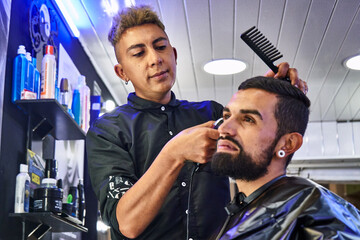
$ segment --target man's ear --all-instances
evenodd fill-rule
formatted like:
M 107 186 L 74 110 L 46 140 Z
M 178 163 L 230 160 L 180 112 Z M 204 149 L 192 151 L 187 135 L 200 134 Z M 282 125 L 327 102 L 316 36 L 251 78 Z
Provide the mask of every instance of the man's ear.
M 301 147 L 303 142 L 303 138 L 301 134 L 296 132 L 292 132 L 294 133 L 289 133 L 282 136 L 278 142 L 278 143 L 275 149 L 276 150 L 276 154 L 279 150 L 283 150 L 285 152 L 285 156 L 283 157 L 286 157 L 291 154 L 295 152 Z
M 173 49 L 175 57 L 175 61 L 177 64 L 177 51 L 175 47 L 173 47 Z
M 126 75 L 121 64 L 119 63 L 115 65 L 114 68 L 116 75 L 122 79 L 122 80 L 127 81 L 129 80 Z

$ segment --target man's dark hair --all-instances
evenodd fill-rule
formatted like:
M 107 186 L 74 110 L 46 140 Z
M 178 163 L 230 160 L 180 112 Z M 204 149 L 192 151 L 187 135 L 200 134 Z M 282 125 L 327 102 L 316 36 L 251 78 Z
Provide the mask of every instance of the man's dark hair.
M 274 114 L 277 121 L 277 127 L 276 142 L 285 134 L 293 132 L 297 132 L 304 135 L 308 122 L 309 117 L 309 113 L 310 101 L 306 95 L 300 90 L 286 81 L 273 78 L 265 77 L 261 76 L 257 76 L 249 79 L 240 84 L 238 90 L 242 90 L 254 88 L 259 89 L 272 93 L 276 94 L 278 101 L 275 110 Z M 286 167 L 291 159 L 293 154 L 288 156 Z

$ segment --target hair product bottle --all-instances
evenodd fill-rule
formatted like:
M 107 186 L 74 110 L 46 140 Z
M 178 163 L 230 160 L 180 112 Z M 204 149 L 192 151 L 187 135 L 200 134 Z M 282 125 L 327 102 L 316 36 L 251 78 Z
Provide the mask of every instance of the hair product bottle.
M 71 109 L 74 116 L 74 119 L 76 123 L 80 126 L 81 124 L 81 111 L 80 94 L 79 89 L 75 88 L 73 92 L 73 96 Z
M 68 197 L 70 200 L 71 198 L 72 209 L 71 216 L 78 218 L 78 190 L 76 186 L 70 186 L 68 194 Z M 69 198 L 69 195 L 71 195 L 71 197 Z
M 55 97 L 55 91 L 56 69 L 56 62 L 54 54 L 54 50 L 53 46 L 49 45 L 46 45 L 45 52 L 45 54 L 42 61 L 41 74 L 41 98 L 44 99 L 54 99 Z
M 29 208 L 30 188 L 30 178 L 28 174 L 28 166 L 25 164 L 20 164 L 20 172 L 16 177 L 15 201 L 14 208 L 14 212 L 17 213 L 29 212 Z
M 21 99 L 21 94 L 24 88 L 25 83 L 27 82 L 27 75 L 28 61 L 26 58 L 26 52 L 25 47 L 26 46 L 20 45 L 17 51 L 17 55 L 14 60 L 13 66 L 13 70 L 12 91 L 12 101 L 14 102 Z
M 67 110 L 68 110 L 69 100 L 69 86 L 68 79 L 66 78 L 62 78 L 60 82 L 60 104 Z
M 81 75 L 78 79 L 79 89 L 80 95 L 81 115 L 81 120 L 80 125 L 82 129 L 83 129 L 86 133 L 89 127 L 90 117 L 90 90 L 88 86 L 86 84 L 85 76 Z
M 85 206 L 85 197 L 84 188 L 83 179 L 79 179 L 78 188 L 78 219 L 83 222 L 82 223 L 84 226 L 85 220 L 86 211 Z
M 32 58 L 30 52 L 26 52 L 26 58 L 28 61 L 26 74 L 26 78 L 27 80 L 25 82 L 23 91 L 21 93 L 21 99 L 36 99 L 36 97 L 34 89 L 34 66 L 32 62 Z

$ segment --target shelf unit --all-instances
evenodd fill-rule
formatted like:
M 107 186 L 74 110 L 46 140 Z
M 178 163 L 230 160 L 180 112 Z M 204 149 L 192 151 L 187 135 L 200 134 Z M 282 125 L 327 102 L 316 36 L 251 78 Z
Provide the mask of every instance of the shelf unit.
M 14 102 L 18 107 L 24 111 L 28 118 L 27 125 L 27 148 L 31 150 L 31 144 L 33 140 L 43 140 L 47 135 L 51 135 L 55 140 L 74 140 L 85 139 L 85 133 L 60 103 L 54 99 L 39 99 L 35 100 L 18 100 Z M 78 223 L 76 219 L 63 214 L 58 215 L 51 212 L 31 212 L 29 213 L 10 213 L 9 216 L 11 217 L 20 219 L 22 223 L 22 239 L 41 239 L 48 231 L 57 232 L 79 232 L 77 231 L 88 232 L 87 228 Z M 26 236 L 26 223 L 29 222 L 34 223 L 38 225 Z

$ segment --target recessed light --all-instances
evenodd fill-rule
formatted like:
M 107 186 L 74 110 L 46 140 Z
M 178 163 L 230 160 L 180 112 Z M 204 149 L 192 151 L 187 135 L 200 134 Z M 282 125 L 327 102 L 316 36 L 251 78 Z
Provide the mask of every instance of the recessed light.
M 113 100 L 106 100 L 104 103 L 105 111 L 108 112 L 112 111 L 116 106 Z
M 246 64 L 242 61 L 234 59 L 218 59 L 209 62 L 204 65 L 204 70 L 209 73 L 211 74 L 220 75 L 226 75 L 235 74 L 241 72 L 246 69 Z
M 347 68 L 354 70 L 360 70 L 360 55 L 358 55 L 353 57 L 352 57 L 345 60 L 345 63 L 344 63 Z

